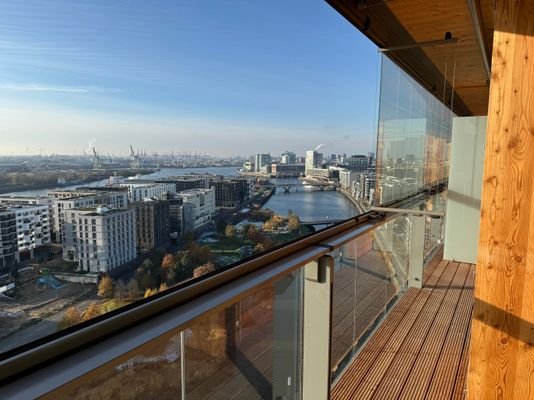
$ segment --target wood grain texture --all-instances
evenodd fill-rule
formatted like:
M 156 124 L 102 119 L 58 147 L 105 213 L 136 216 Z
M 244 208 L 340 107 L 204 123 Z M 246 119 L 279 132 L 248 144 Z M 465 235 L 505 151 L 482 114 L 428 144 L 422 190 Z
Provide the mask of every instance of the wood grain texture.
M 384 321 L 334 386 L 331 396 L 332 400 L 375 399 L 441 399 L 462 398 L 465 379 L 465 371 L 467 358 L 462 355 L 468 352 L 468 333 L 473 303 L 474 265 L 442 261 L 429 270 L 425 270 L 425 284 L 423 289 L 411 289 L 390 312 Z
M 534 399 L 534 158 L 534 17 L 534 0 L 496 0 L 496 8 L 491 81 L 489 102 L 485 165 L 475 295 L 475 307 L 473 317 L 470 360 L 467 391 L 469 399 Z

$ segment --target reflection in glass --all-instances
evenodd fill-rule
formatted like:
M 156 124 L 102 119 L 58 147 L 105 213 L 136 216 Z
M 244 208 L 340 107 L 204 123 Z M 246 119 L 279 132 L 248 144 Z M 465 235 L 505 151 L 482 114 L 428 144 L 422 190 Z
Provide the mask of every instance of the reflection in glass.
M 375 196 L 375 204 L 382 204 L 407 197 L 427 188 L 446 182 L 449 174 L 450 146 L 453 113 L 440 100 L 423 88 L 386 56 L 382 56 L 378 130 L 378 141 L 376 170 L 377 180 L 377 192 Z
M 150 399 L 156 394 L 158 399 L 228 399 L 239 398 L 262 399 L 272 398 L 299 399 L 301 395 L 302 323 L 303 268 L 296 271 L 220 310 L 208 313 L 182 330 L 176 330 L 150 342 L 56 391 L 49 394 L 49 398 L 112 399 Z
M 409 218 L 401 216 L 351 241 L 332 254 L 335 260 L 333 299 L 332 344 L 331 355 L 332 379 L 335 379 L 358 350 L 369 333 L 382 318 L 393 300 L 406 289 L 408 268 Z

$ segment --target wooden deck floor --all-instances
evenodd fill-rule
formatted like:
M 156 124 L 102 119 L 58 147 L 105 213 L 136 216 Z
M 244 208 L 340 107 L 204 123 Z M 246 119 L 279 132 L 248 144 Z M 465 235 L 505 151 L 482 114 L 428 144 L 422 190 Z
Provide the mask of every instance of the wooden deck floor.
M 423 289 L 409 289 L 390 313 L 333 387 L 331 396 L 333 400 L 357 399 L 462 399 L 464 395 L 467 365 L 470 323 L 473 305 L 474 265 L 438 260 L 433 261 L 426 269 Z

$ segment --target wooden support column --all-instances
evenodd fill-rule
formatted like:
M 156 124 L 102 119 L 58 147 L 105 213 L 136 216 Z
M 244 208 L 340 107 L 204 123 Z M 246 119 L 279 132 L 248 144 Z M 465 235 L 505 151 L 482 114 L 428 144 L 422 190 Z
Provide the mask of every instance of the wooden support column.
M 534 399 L 534 0 L 496 0 L 495 24 L 485 157 L 479 244 L 476 274 L 475 299 L 471 340 L 469 373 L 467 390 L 469 400 L 488 399 Z

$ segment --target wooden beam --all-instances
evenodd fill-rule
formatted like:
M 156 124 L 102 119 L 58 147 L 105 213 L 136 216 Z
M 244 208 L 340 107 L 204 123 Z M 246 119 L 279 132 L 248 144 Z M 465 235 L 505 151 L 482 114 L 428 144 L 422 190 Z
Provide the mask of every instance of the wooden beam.
M 357 1 L 347 0 L 325 0 L 336 10 L 380 48 L 386 48 L 410 45 L 417 45 L 417 43 L 407 30 L 386 5 L 378 3 L 372 7 L 364 8 L 359 7 Z M 439 100 L 443 101 L 445 92 L 445 102 L 449 107 L 451 102 L 452 87 L 450 83 L 446 82 L 444 91 L 444 76 L 421 48 L 416 47 L 398 52 L 387 53 L 389 57 L 406 72 Z M 459 96 L 454 96 L 453 111 L 461 117 L 474 114 Z
M 534 0 L 497 0 L 490 89 L 479 245 L 468 382 L 468 398 L 472 400 L 485 399 L 534 399 L 534 18 Z

